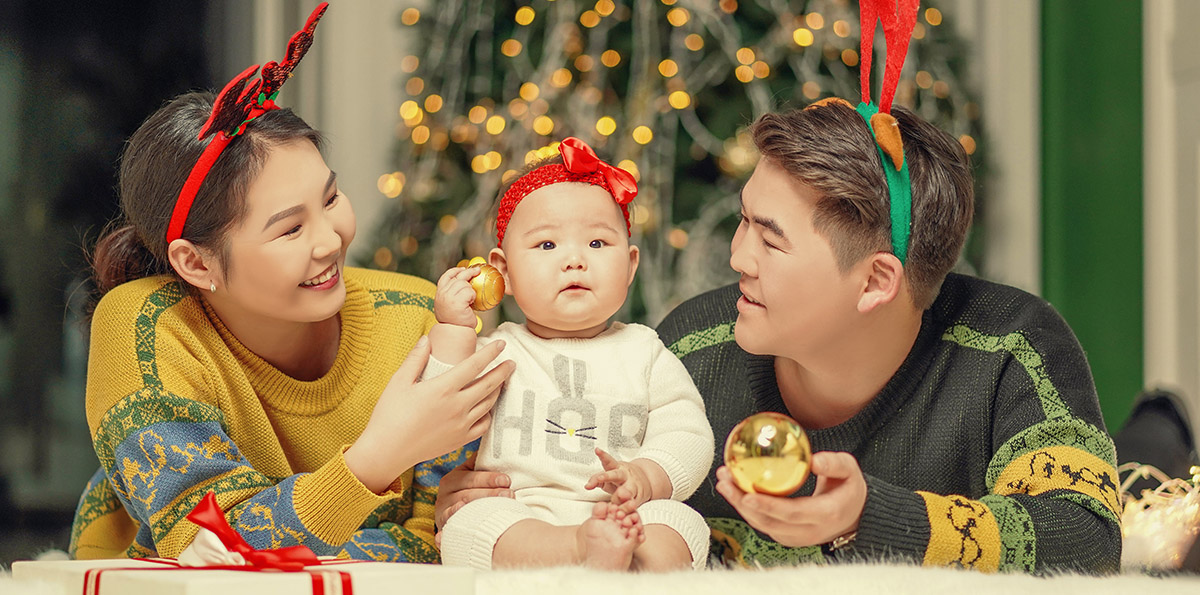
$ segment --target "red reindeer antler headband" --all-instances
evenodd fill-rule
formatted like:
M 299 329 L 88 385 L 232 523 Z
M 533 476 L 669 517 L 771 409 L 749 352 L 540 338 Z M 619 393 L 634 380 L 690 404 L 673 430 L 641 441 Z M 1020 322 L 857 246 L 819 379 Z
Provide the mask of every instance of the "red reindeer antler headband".
M 889 113 L 917 18 L 919 0 L 860 0 L 860 72 L 861 102 L 856 108 L 837 96 L 823 99 L 810 105 L 809 109 L 832 103 L 839 103 L 856 109 L 872 131 L 882 161 L 889 192 L 892 250 L 903 265 L 906 261 L 911 225 L 911 182 L 897 120 Z M 871 100 L 870 86 L 873 40 L 877 22 L 881 22 L 887 47 L 887 53 L 879 105 L 875 105 Z
M 247 124 L 267 112 L 278 108 L 274 101 L 280 89 L 313 43 L 315 28 L 329 5 L 324 1 L 312 11 L 304 27 L 290 37 L 283 63 L 271 61 L 263 65 L 259 79 L 249 80 L 258 72 L 259 65 L 251 66 L 235 77 L 225 86 L 215 100 L 212 112 L 197 138 L 201 140 L 215 133 L 191 171 L 175 203 L 166 235 L 167 244 L 180 238 L 193 202 L 206 177 L 223 151 L 234 138 L 245 131 Z
M 539 167 L 513 182 L 502 197 L 497 216 L 497 246 L 502 243 L 509 220 L 521 200 L 538 188 L 561 182 L 577 182 L 600 186 L 610 193 L 621 208 L 627 227 L 627 232 L 631 234 L 630 218 L 627 205 L 638 193 L 636 179 L 628 172 L 605 162 L 599 158 L 589 145 L 576 137 L 568 137 L 559 144 L 559 151 L 563 160 L 562 164 L 555 163 Z

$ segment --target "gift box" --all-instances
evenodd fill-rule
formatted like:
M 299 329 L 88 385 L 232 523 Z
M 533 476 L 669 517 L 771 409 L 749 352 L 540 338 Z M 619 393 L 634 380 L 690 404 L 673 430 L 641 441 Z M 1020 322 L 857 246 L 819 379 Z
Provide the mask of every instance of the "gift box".
M 38 581 L 59 586 L 65 593 L 87 595 L 210 595 L 216 593 L 223 595 L 288 595 L 312 593 L 316 595 L 361 595 L 402 592 L 472 595 L 476 589 L 473 570 L 435 565 L 327 560 L 299 571 L 257 570 L 247 566 L 242 570 L 209 568 L 179 567 L 174 560 L 154 559 L 110 559 L 78 561 L 16 561 L 11 568 L 14 581 Z

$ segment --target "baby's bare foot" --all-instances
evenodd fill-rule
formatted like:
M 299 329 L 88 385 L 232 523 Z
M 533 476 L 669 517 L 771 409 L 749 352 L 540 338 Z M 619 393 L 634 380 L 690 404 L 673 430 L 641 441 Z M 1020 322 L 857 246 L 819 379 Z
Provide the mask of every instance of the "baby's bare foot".
M 609 520 L 616 523 L 625 530 L 627 536 L 639 544 L 645 540 L 644 527 L 637 512 L 627 513 L 619 505 L 609 502 L 606 518 Z
M 615 507 L 607 502 L 600 502 L 595 505 L 592 516 L 581 524 L 577 532 L 577 543 L 583 564 L 587 567 L 604 570 L 626 570 L 630 568 L 633 552 L 641 539 L 641 532 L 630 527 L 624 527 L 616 517 Z

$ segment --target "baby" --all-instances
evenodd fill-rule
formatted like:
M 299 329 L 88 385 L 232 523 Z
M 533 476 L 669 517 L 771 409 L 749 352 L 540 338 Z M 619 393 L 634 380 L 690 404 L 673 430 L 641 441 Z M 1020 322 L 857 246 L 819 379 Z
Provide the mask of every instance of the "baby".
M 438 375 L 489 341 L 505 340 L 504 356 L 518 364 L 492 412 L 492 424 L 481 443 L 475 468 L 507 473 L 515 498 L 486 498 L 470 502 L 450 517 L 441 536 L 443 563 L 481 567 L 580 565 L 604 569 L 668 570 L 706 566 L 710 530 L 701 516 L 683 503 L 707 476 L 715 445 L 701 397 L 682 364 L 647 326 L 608 321 L 622 307 L 638 266 L 639 250 L 630 243 L 628 203 L 638 191 L 633 176 L 600 160 L 582 140 L 567 137 L 559 146 L 560 155 L 535 164 L 502 193 L 497 222 L 497 244 L 487 259 L 503 276 L 506 294 L 513 296 L 526 319 L 524 324 L 504 323 L 488 337 L 476 339 L 471 281 L 479 267 L 452 268 L 439 280 L 434 307 L 439 323 L 429 332 L 433 355 L 425 375 Z

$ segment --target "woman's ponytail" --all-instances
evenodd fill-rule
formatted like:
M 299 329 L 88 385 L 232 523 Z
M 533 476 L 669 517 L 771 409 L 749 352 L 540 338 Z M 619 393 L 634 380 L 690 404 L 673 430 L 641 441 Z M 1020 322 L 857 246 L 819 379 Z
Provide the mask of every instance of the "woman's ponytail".
M 146 276 L 167 273 L 167 267 L 146 248 L 138 237 L 137 231 L 132 224 L 125 223 L 109 227 L 98 241 L 92 255 L 93 278 L 97 295 L 102 296 L 110 290 L 123 283 Z

